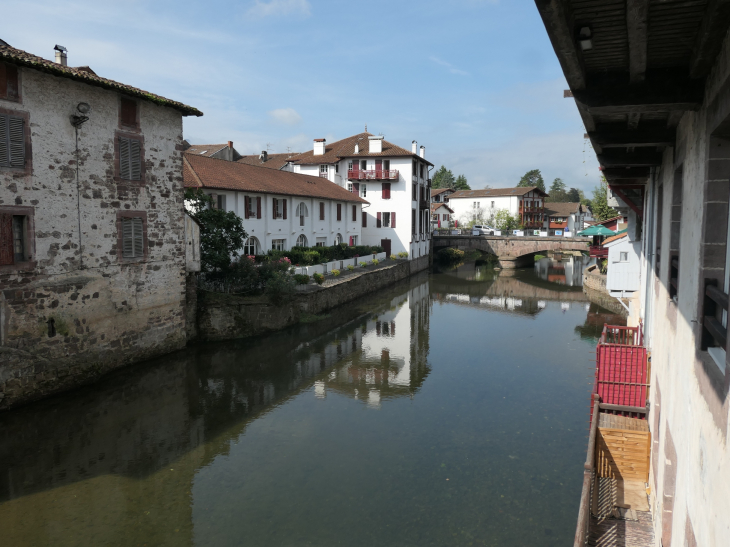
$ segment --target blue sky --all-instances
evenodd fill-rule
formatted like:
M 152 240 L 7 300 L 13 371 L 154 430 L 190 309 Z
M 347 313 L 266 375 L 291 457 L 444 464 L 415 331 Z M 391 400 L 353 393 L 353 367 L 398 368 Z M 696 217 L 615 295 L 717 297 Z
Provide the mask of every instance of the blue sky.
M 184 135 L 191 143 L 217 143 L 233 140 L 240 153 L 258 153 L 269 144 L 271 152 L 310 150 L 313 138 L 339 139 L 362 131 L 366 123 L 369 131 L 407 148 L 413 139 L 425 146 L 428 160 L 466 175 L 472 188 L 514 186 L 528 169 L 540 168 L 548 185 L 557 176 L 588 193 L 598 182 L 598 165 L 592 151 L 583 139 L 584 129 L 572 99 L 562 99 L 566 84 L 533 0 L 424 0 L 417 2 L 371 0 L 367 3 L 321 0 L 270 0 L 201 2 L 128 0 L 124 2 L 3 0 L 4 20 L 14 24 L 0 23 L 0 37 L 13 46 L 50 59 L 55 43 L 68 47 L 70 66 L 88 65 L 101 75 L 195 106 L 205 113 L 203 118 L 185 118 Z

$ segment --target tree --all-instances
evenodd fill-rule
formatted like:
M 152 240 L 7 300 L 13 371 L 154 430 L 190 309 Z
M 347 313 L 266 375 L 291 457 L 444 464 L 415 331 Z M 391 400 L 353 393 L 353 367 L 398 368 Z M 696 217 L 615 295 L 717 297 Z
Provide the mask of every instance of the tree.
M 607 184 L 604 178 L 598 186 L 593 189 L 593 198 L 591 201 L 591 208 L 593 216 L 595 219 L 600 221 L 617 216 L 618 212 L 609 206 L 607 202 Z
M 567 192 L 566 197 L 566 201 L 569 202 L 580 202 L 581 200 L 581 195 L 579 190 L 575 188 L 572 188 Z
M 561 178 L 555 178 L 548 192 L 550 196 L 545 199 L 546 202 L 562 202 L 566 201 L 566 188 L 565 184 Z
M 455 186 L 452 188 L 458 191 L 459 190 L 471 190 L 466 178 L 463 174 L 458 176 L 455 182 Z
M 536 187 L 545 192 L 545 184 L 543 178 L 539 169 L 535 169 L 527 172 L 520 180 L 518 187 Z
M 442 165 L 434 174 L 432 178 L 432 189 L 443 188 L 455 188 L 456 181 L 452 171 L 448 170 Z
M 242 248 L 244 243 L 248 236 L 243 227 L 241 218 L 235 213 L 212 208 L 212 197 L 206 194 L 200 189 L 186 189 L 185 194 L 186 207 L 189 213 L 200 224 L 201 268 L 203 272 L 222 271 L 227 270 L 238 250 Z
M 494 216 L 494 228 L 504 232 L 508 232 L 518 228 L 520 224 L 520 221 L 517 215 L 514 216 L 510 214 L 508 209 L 500 209 Z

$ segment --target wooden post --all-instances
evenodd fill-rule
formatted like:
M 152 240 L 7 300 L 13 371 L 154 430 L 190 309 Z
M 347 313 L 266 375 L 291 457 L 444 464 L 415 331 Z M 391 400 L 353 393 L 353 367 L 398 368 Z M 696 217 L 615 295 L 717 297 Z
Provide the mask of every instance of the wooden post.
M 584 474 L 577 526 L 574 542 L 574 547 L 583 547 L 585 544 L 590 522 L 590 501 L 591 483 L 595 461 L 595 448 L 599 417 L 599 398 L 598 394 L 593 394 L 593 408 L 587 455 L 586 461 L 584 465 Z

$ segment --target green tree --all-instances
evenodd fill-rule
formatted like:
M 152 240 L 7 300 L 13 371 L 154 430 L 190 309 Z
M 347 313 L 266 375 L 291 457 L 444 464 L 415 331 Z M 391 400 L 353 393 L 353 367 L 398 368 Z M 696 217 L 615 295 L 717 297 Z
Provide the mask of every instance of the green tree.
M 212 208 L 212 198 L 200 189 L 186 189 L 185 194 L 186 207 L 191 215 L 200 224 L 200 243 L 201 269 L 205 272 L 224 271 L 228 269 L 237 251 L 242 248 L 245 241 L 248 236 L 243 227 L 241 218 L 232 211 L 227 212 L 219 209 Z
M 607 202 L 607 184 L 604 178 L 598 186 L 593 189 L 593 198 L 590 203 L 593 216 L 595 219 L 600 221 L 617 216 L 618 212 L 609 206 Z
M 466 178 L 463 174 L 457 177 L 453 189 L 457 190 L 471 190 Z
M 535 169 L 527 172 L 520 180 L 518 187 L 536 187 L 545 192 L 545 185 L 544 180 L 539 169 Z
M 566 201 L 575 203 L 576 202 L 580 202 L 581 200 L 581 194 L 579 190 L 575 188 L 572 188 L 567 192 L 566 197 Z
M 451 170 L 447 170 L 443 164 L 434 174 L 432 178 L 432 188 L 436 189 L 439 188 L 455 188 L 456 180 Z
M 510 214 L 508 209 L 499 209 L 494 216 L 494 228 L 501 231 L 506 232 L 515 229 L 519 226 L 519 221 L 518 217 Z
M 550 202 L 562 202 L 566 201 L 566 188 L 565 184 L 561 178 L 555 178 L 548 192 L 549 196 L 545 201 L 549 203 Z

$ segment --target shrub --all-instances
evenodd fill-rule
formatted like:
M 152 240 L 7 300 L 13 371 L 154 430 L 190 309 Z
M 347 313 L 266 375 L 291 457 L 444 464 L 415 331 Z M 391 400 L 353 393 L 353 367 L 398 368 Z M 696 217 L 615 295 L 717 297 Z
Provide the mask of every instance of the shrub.
M 310 276 L 305 274 L 295 274 L 293 277 L 297 284 L 302 285 L 308 284 L 310 279 Z
M 398 256 L 394 254 L 391 254 L 390 257 L 391 260 L 397 260 L 398 258 Z
M 399 252 L 398 255 L 399 258 L 408 258 L 408 252 L 402 251 L 403 252 Z
M 285 302 L 294 294 L 296 282 L 292 276 L 287 273 L 279 271 L 275 271 L 267 282 L 265 292 L 272 304 L 279 306 Z
M 312 277 L 313 277 L 314 281 L 319 285 L 322 285 L 325 279 L 323 274 L 319 273 L 314 273 Z
M 446 248 L 438 251 L 438 259 L 443 262 L 457 262 L 463 259 L 464 255 L 465 255 L 464 251 L 452 248 Z
M 355 266 L 351 264 L 347 266 L 347 268 L 349 271 L 353 271 L 355 268 Z
M 364 268 L 367 266 L 367 262 L 363 261 L 362 261 L 358 263 L 360 264 L 359 265 Z
M 240 257 L 231 264 L 225 273 L 226 281 L 235 287 L 236 292 L 251 292 L 257 290 L 262 282 L 259 269 L 255 265 L 255 260 L 247 256 L 245 257 Z
M 373 259 L 372 262 L 373 265 L 377 265 L 379 264 L 379 260 L 377 259 Z
M 339 269 L 332 269 L 331 272 L 335 277 L 339 276 L 341 272 L 340 271 Z

